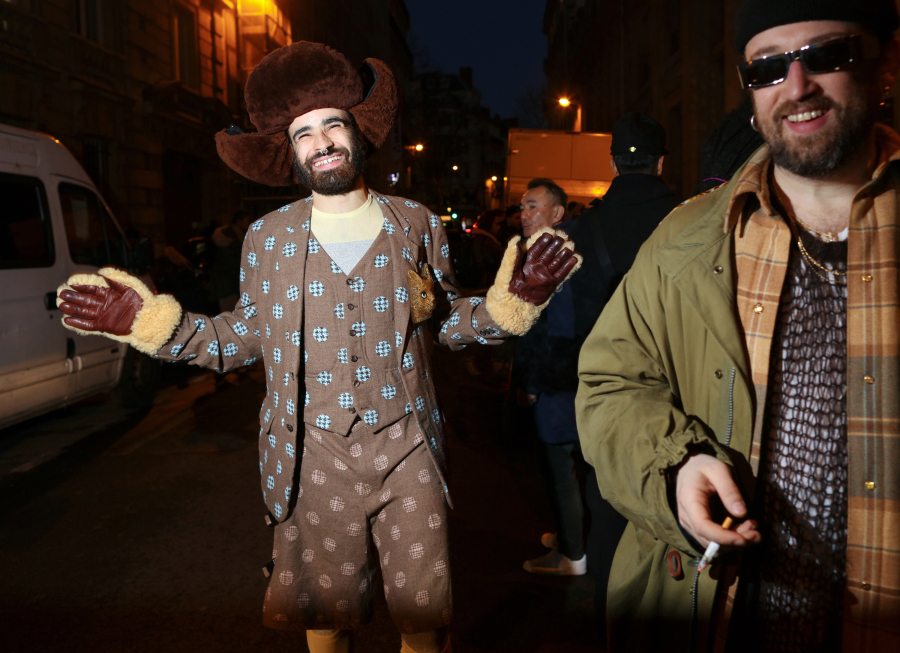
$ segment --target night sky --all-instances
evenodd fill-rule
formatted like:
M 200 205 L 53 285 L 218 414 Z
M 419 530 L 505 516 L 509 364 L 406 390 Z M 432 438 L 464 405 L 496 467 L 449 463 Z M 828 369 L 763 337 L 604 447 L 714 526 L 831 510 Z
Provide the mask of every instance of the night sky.
M 437 2 L 433 0 L 405 0 L 411 19 L 409 37 L 413 52 L 426 51 L 431 69 L 455 74 L 461 66 L 472 66 L 475 87 L 481 92 L 485 105 L 503 117 L 513 117 L 517 114 L 516 99 L 527 91 L 544 86 L 543 61 L 546 54 L 546 39 L 542 31 L 542 20 L 546 0 L 519 0 L 515 3 L 486 0 L 456 0 L 452 2 Z

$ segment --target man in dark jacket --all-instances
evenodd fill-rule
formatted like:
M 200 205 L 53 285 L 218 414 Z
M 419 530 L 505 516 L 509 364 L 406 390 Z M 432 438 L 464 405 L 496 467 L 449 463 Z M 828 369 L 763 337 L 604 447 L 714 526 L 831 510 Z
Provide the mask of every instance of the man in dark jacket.
M 576 332 L 583 340 L 593 327 L 608 299 L 630 267 L 641 246 L 665 216 L 680 202 L 661 178 L 665 156 L 665 132 L 662 126 L 644 113 L 630 112 L 619 120 L 613 128 L 610 165 L 616 175 L 603 199 L 592 202 L 592 206 L 580 215 L 570 233 L 585 259 L 582 269 L 573 279 L 572 291 L 576 298 Z
M 570 233 L 578 251 L 584 255 L 584 263 L 580 272 L 573 277 L 571 287 L 575 311 L 575 335 L 580 344 L 590 332 L 611 295 L 631 266 L 641 246 L 667 214 L 680 202 L 661 178 L 666 151 L 664 128 L 647 115 L 632 111 L 619 120 L 613 128 L 611 167 L 616 175 L 603 199 L 594 201 L 591 207 L 580 215 Z M 605 634 L 606 594 L 612 560 L 620 538 L 628 521 L 600 496 L 595 472 L 592 468 L 586 483 L 586 496 L 592 523 L 587 544 L 588 567 L 595 578 L 595 602 L 598 625 Z

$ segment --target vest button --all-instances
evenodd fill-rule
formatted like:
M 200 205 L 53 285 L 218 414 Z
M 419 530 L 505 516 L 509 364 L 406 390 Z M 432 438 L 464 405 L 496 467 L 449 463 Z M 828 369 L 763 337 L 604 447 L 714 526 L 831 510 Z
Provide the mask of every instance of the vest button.
M 291 424 L 287 424 L 286 427 L 286 429 L 289 431 L 287 432 L 291 432 L 293 431 L 293 427 Z
M 351 278 L 349 278 L 346 280 L 346 284 L 348 285 L 352 285 L 353 281 Z
M 351 408 L 348 409 L 348 412 L 351 414 L 355 414 L 356 410 L 356 409 L 351 407 Z
M 356 334 L 355 330 L 350 329 L 349 334 L 351 337 L 355 337 L 356 335 Z
M 758 303 L 754 305 L 753 310 L 754 313 L 759 314 L 763 312 L 764 308 L 764 306 L 760 303 Z
M 714 372 L 716 379 L 720 379 L 723 377 L 723 373 L 721 369 L 719 369 Z
M 876 487 L 876 486 L 875 482 L 871 481 L 867 481 L 866 483 L 865 481 L 865 488 L 870 491 L 874 491 Z
M 722 274 L 723 272 L 723 267 L 721 266 L 715 266 L 713 270 L 715 274 Z
M 353 362 L 357 362 L 358 361 L 358 357 L 354 355 L 354 356 L 351 357 L 351 361 Z
M 864 378 L 864 382 L 867 384 L 874 384 L 875 380 L 873 376 L 869 375 L 865 375 Z
M 361 381 L 357 380 L 353 382 L 353 386 L 355 387 L 359 387 L 360 386 L 360 382 Z
M 348 304 L 348 310 L 353 310 L 355 309 L 355 305 L 351 304 Z
M 870 274 L 863 274 L 861 278 L 863 282 L 870 282 L 873 280 L 873 276 Z
M 872 586 L 870 582 L 864 581 L 861 586 L 862 589 L 866 591 L 870 591 L 872 588 Z

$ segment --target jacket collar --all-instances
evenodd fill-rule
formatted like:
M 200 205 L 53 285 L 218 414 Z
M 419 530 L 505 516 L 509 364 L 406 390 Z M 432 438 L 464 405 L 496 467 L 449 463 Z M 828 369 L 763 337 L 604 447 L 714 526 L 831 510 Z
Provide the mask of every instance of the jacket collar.
M 672 190 L 664 183 L 662 179 L 655 175 L 634 173 L 636 174 L 620 174 L 613 179 L 602 201 L 612 203 L 622 203 L 630 206 L 655 201 L 664 197 L 674 197 Z
M 772 205 L 767 180 L 772 161 L 768 146 L 764 145 L 755 152 L 733 179 L 733 188 L 725 215 L 724 232 L 731 232 L 737 225 L 741 217 L 745 214 L 743 209 L 754 196 L 762 213 L 770 218 L 779 215 Z M 888 128 L 881 125 L 876 125 L 876 142 L 878 149 L 878 161 L 869 183 L 861 189 L 862 193 L 883 179 L 891 162 L 900 160 L 900 135 Z

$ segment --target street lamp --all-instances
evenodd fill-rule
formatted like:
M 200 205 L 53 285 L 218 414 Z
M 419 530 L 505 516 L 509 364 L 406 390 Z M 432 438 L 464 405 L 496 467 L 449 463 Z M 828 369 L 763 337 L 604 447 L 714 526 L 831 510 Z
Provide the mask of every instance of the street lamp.
M 458 165 L 453 165 L 452 168 L 452 170 L 457 171 L 458 169 Z
M 416 144 L 414 149 L 418 152 L 421 152 L 424 148 L 425 147 L 421 144 Z
M 576 108 L 576 116 L 573 131 L 576 132 L 581 132 L 582 114 L 582 107 L 579 102 L 575 102 L 569 98 L 563 97 L 558 99 L 560 106 L 566 108 L 575 103 Z
M 498 178 L 495 174 L 494 176 L 491 177 L 491 181 L 492 181 L 496 182 Z

